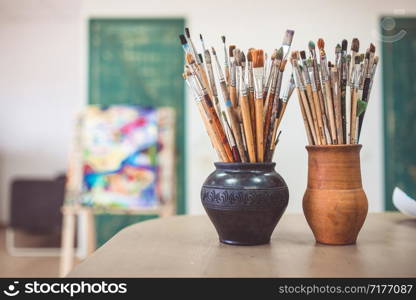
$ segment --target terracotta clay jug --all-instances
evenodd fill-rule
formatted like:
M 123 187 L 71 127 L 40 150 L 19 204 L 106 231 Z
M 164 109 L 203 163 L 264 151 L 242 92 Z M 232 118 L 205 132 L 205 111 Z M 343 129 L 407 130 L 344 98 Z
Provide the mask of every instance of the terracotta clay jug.
M 366 217 L 368 209 L 368 202 L 362 186 L 360 164 L 360 152 L 362 145 L 353 145 L 306 146 L 308 153 L 308 185 L 303 200 L 303 208 L 305 216 L 317 242 L 326 244 L 337 245 L 355 244 L 359 232 L 362 227 Z

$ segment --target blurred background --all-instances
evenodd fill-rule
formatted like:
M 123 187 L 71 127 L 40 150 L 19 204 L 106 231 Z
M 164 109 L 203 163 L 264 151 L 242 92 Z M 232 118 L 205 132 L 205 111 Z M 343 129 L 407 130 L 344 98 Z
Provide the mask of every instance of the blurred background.
M 204 213 L 199 195 L 202 182 L 212 170 L 216 157 L 204 129 L 194 102 L 181 77 L 183 69 L 183 53 L 178 37 L 187 26 L 199 48 L 198 34 L 203 34 L 207 46 L 221 47 L 220 35 L 227 35 L 227 44 L 236 44 L 240 49 L 262 48 L 269 52 L 280 46 L 286 28 L 295 30 L 292 49 L 307 50 L 308 41 L 323 37 L 329 50 L 345 38 L 350 42 L 356 36 L 363 51 L 373 42 L 382 65 L 377 72 L 361 138 L 363 146 L 361 157 L 363 184 L 369 200 L 369 211 L 376 212 L 393 209 L 391 194 L 394 187 L 399 186 L 411 196 L 416 197 L 415 115 L 416 111 L 416 2 L 412 0 L 325 1 L 321 0 L 288 2 L 262 0 L 218 1 L 58 0 L 0 0 L 0 173 L 0 276 L 63 276 L 76 261 L 85 257 L 123 227 L 129 224 L 163 215 Z M 275 156 L 278 172 L 285 178 L 290 190 L 289 213 L 301 213 L 307 172 L 306 138 L 298 103 L 294 94 L 281 125 L 283 131 Z M 145 199 L 112 199 L 102 188 L 110 185 L 126 194 L 147 195 Z M 126 139 L 114 137 L 115 130 L 120 130 Z M 109 155 L 105 158 L 98 158 L 103 151 Z M 88 192 L 80 186 L 87 181 Z M 97 109 L 88 105 L 99 105 L 106 109 Z M 109 129 L 109 123 L 121 125 Z M 94 197 L 101 199 L 97 205 Z

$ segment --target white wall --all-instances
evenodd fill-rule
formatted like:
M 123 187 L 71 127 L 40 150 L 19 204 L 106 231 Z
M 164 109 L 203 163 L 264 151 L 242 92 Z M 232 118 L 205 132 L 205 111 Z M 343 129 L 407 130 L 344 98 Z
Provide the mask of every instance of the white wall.
M 220 47 L 219 36 L 225 34 L 229 41 L 244 49 L 251 47 L 263 48 L 269 51 L 280 46 L 284 31 L 289 28 L 296 30 L 293 45 L 294 49 L 306 49 L 308 40 L 323 37 L 331 48 L 344 37 L 350 40 L 354 37 L 360 38 L 362 47 L 367 47 L 371 41 L 377 42 L 378 16 L 398 12 L 408 15 L 416 15 L 416 4 L 415 0 L 379 1 L 375 0 L 365 1 L 270 1 L 220 1 L 182 0 L 160 1 L 112 0 L 36 0 L 0 0 L 0 100 L 2 104 L 0 112 L 0 220 L 5 220 L 7 207 L 7 189 L 10 179 L 17 175 L 52 175 L 65 168 L 73 116 L 87 100 L 87 21 L 89 17 L 185 17 L 188 25 L 196 37 L 201 32 L 209 45 Z M 291 192 L 289 211 L 301 212 L 301 200 L 306 184 L 307 160 L 305 148 L 306 139 L 296 97 L 292 97 L 282 125 L 283 132 L 277 155 L 277 169 L 287 181 Z M 371 212 L 383 210 L 383 186 L 381 70 L 379 70 L 366 119 L 361 140 L 364 144 L 362 152 L 362 166 L 364 186 L 369 199 Z M 188 211 L 194 214 L 203 212 L 199 197 L 199 189 L 204 179 L 213 168 L 214 152 L 204 131 L 195 106 L 189 98 L 187 103 L 188 115 L 187 125 L 188 175 Z

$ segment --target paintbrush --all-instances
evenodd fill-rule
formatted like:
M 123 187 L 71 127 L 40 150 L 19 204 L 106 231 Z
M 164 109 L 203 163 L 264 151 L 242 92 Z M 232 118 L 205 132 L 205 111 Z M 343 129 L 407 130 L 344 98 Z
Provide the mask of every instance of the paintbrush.
M 359 116 L 358 130 L 358 134 L 357 141 L 359 140 L 360 135 L 364 117 L 365 113 L 365 109 L 368 103 L 369 99 L 370 84 L 372 80 L 373 64 L 374 66 L 375 49 L 376 51 L 374 44 L 370 44 L 369 52 L 369 56 L 367 70 L 365 70 L 365 78 L 363 86 L 363 94 L 361 100 L 362 100 L 361 105 L 363 106 L 363 110 Z
M 329 80 L 329 73 L 327 67 L 327 63 L 326 54 L 324 48 L 324 41 L 322 38 L 318 40 L 318 47 L 320 51 L 320 58 L 321 74 L 325 92 L 326 104 L 326 111 L 328 115 L 329 122 L 329 126 L 332 144 L 337 144 L 337 137 L 335 119 L 333 103 L 331 87 Z
M 229 90 L 227 89 L 227 85 L 217 56 L 214 48 L 212 46 L 211 50 L 215 60 L 219 77 L 219 81 L 225 105 L 231 125 L 231 129 L 239 152 L 239 156 L 242 160 L 245 155 L 242 155 L 241 152 L 244 152 L 243 148 L 243 143 L 241 135 L 241 131 L 237 116 L 232 106 L 232 103 L 230 97 Z
M 282 45 L 283 55 L 283 59 L 286 59 L 289 53 L 293 39 L 294 33 L 295 33 L 294 30 L 286 30 L 283 40 Z
M 339 75 L 340 79 L 341 112 L 342 132 L 342 143 L 346 143 L 347 139 L 347 118 L 346 97 L 349 72 L 348 68 L 349 64 L 347 60 L 347 51 L 348 43 L 346 39 L 342 40 L 342 50 L 341 55 L 340 66 L 338 69 L 340 73 Z
M 318 146 L 322 144 L 321 137 L 319 132 L 319 128 L 318 124 L 317 115 L 314 103 L 312 90 L 311 81 L 307 67 L 306 62 L 306 55 L 305 51 L 301 51 L 299 52 L 302 63 L 303 68 L 299 66 L 305 87 L 307 97 L 307 101 L 310 108 L 311 113 L 315 131 L 315 135 L 316 139 L 315 142 Z
M 317 134 L 321 144 L 325 145 L 327 144 L 325 130 L 323 120 L 324 120 L 323 113 L 321 109 L 321 106 L 319 102 L 319 98 L 316 83 L 314 79 L 314 75 L 313 60 L 309 58 L 306 62 L 306 67 L 309 74 L 310 84 L 312 92 L 312 99 L 313 105 L 315 109 L 317 122 L 318 126 L 317 129 L 318 133 Z
M 208 93 L 201 80 L 195 75 L 196 80 L 195 81 L 202 94 L 202 100 L 201 100 L 208 118 L 212 124 L 213 130 L 214 132 L 222 143 L 223 144 L 225 153 L 230 161 L 233 161 L 233 157 L 231 149 L 227 139 L 221 122 L 215 110 L 214 106 L 210 97 Z M 196 70 L 192 65 L 196 64 L 194 61 L 190 61 L 189 64 L 192 70 Z
M 213 127 L 206 112 L 202 103 L 203 97 L 202 93 L 200 91 L 197 87 L 195 82 L 194 75 L 189 72 L 184 72 L 183 77 L 193 93 L 197 104 L 200 115 L 210 139 L 213 147 L 216 151 L 221 161 L 226 162 L 231 162 L 225 152 L 224 146 L 217 135 L 214 132 Z
M 232 130 L 228 121 L 226 115 L 224 111 L 222 111 L 223 123 L 224 125 L 225 123 L 225 130 L 228 137 L 233 156 L 235 162 L 240 162 L 241 160 L 239 153 Z
M 222 44 L 223 42 L 224 58 L 224 62 L 225 78 L 228 86 L 229 84 L 230 86 L 230 78 L 229 61 L 228 54 L 226 44 L 226 38 L 225 36 L 221 36 Z
M 185 28 L 185 32 L 186 38 L 190 47 L 190 52 L 194 58 L 198 69 L 199 69 L 200 77 L 202 80 L 205 87 L 211 98 L 213 98 L 213 94 L 211 88 L 210 88 L 208 79 L 203 65 L 202 56 L 198 54 L 198 53 L 194 44 L 191 38 L 189 28 Z
M 213 95 L 213 99 L 216 111 L 219 116 L 221 115 L 221 109 L 218 98 L 218 94 L 216 86 L 215 79 L 213 71 L 211 56 L 208 50 L 204 50 L 204 53 L 205 63 L 208 75 L 210 85 Z M 202 37 L 201 35 L 201 39 L 202 41 Z
M 255 146 L 253 136 L 253 132 L 250 113 L 250 107 L 249 103 L 247 87 L 245 83 L 244 76 L 244 72 L 239 72 L 240 76 L 239 84 L 240 97 L 240 101 L 239 101 L 241 108 L 242 119 L 246 145 L 250 162 L 254 163 L 256 160 Z M 237 52 L 235 57 L 236 63 L 237 68 L 242 68 L 242 65 L 245 60 L 244 52 Z
M 263 131 L 265 140 L 264 142 L 266 151 L 270 145 L 268 145 L 267 141 L 271 142 L 271 132 L 269 132 L 271 122 L 272 114 L 272 110 L 274 106 L 274 101 L 278 101 L 278 95 L 276 100 L 275 98 L 276 94 L 276 87 L 278 83 L 278 76 L 279 74 L 278 69 L 280 66 L 280 59 L 277 58 L 277 51 L 278 50 L 274 51 L 272 60 L 273 62 L 272 68 L 274 68 L 272 79 L 271 78 L 270 88 L 268 92 L 264 106 L 264 110 L 263 114 L 264 118 L 264 127 Z
M 343 132 L 342 125 L 343 127 L 342 120 L 341 95 L 341 91 L 339 83 L 339 73 L 337 68 L 333 66 L 330 70 L 331 72 L 331 76 L 332 80 L 331 81 L 333 97 L 334 107 L 335 119 L 337 138 L 337 140 L 339 144 L 343 144 Z
M 248 60 L 247 66 L 248 96 L 250 108 L 250 113 L 252 125 L 253 132 L 254 144 L 256 145 L 255 122 L 256 118 L 255 117 L 255 109 L 254 82 L 253 70 L 252 57 L 252 53 L 254 50 L 254 48 L 250 48 L 247 53 L 247 62 Z
M 264 68 L 264 53 L 262 49 L 257 49 L 252 52 L 253 66 L 253 70 L 255 93 L 255 101 L 256 123 L 256 132 L 257 152 L 257 156 L 258 162 L 264 162 L 264 146 L 263 123 L 263 84 L 264 74 L 263 76 Z
M 353 86 L 351 94 L 351 110 L 350 119 L 351 117 L 350 126 L 350 144 L 356 144 L 356 137 L 357 115 L 357 111 L 358 91 L 360 83 L 360 58 L 359 56 L 355 56 L 355 63 L 354 72 L 352 75 L 352 80 Z
M 322 115 L 322 119 L 324 127 L 324 133 L 327 145 L 328 144 L 332 144 L 332 140 L 330 135 L 329 133 L 330 129 L 329 125 L 329 121 L 327 118 L 326 103 L 324 95 L 321 84 L 319 72 L 319 67 L 316 50 L 314 41 L 309 41 L 308 46 L 312 58 L 313 68 L 313 77 L 311 77 L 311 80 L 314 79 L 315 85 L 317 89 L 317 91 L 320 108 Z
M 297 61 L 298 57 L 298 53 L 295 51 L 292 52 L 291 61 L 292 65 L 294 74 L 295 85 L 298 92 L 298 96 L 300 97 L 299 101 L 301 102 L 304 114 L 305 114 L 306 118 L 307 125 L 309 129 L 311 137 L 310 144 L 314 145 L 318 143 L 317 140 L 316 131 L 314 125 L 314 123 L 309 105 L 307 97 L 305 92 L 306 90 L 305 84 Z
M 230 45 L 229 48 L 230 69 L 230 74 L 229 91 L 233 109 L 237 109 L 238 103 L 236 85 L 236 68 L 235 64 L 234 51 L 236 47 L 235 45 Z
M 352 75 L 354 71 L 355 61 L 355 57 L 357 54 L 359 50 L 359 40 L 356 38 L 355 37 L 352 41 L 351 46 L 351 59 L 349 67 L 349 84 L 351 88 L 353 84 L 352 81 Z
M 286 110 L 287 105 L 290 98 L 295 88 L 295 84 L 293 74 L 290 77 L 289 83 L 284 91 L 282 96 L 280 100 L 281 104 L 277 112 L 277 117 L 273 117 L 272 119 L 274 120 L 272 127 L 272 140 L 270 143 L 270 148 L 266 151 L 266 155 L 267 161 L 271 161 L 273 157 L 275 149 L 277 145 L 281 131 L 277 136 L 276 134 L 279 128 L 282 119 Z M 274 111 L 273 114 L 275 113 Z

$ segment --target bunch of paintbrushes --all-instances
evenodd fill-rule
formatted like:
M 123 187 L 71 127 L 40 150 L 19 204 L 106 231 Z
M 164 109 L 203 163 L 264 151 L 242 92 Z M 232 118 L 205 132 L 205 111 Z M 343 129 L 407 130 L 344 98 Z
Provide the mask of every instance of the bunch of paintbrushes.
M 305 51 L 291 52 L 291 60 L 299 102 L 306 131 L 309 145 L 353 144 L 357 144 L 359 139 L 366 109 L 368 103 L 376 69 L 378 64 L 378 58 L 375 54 L 375 47 L 372 43 L 365 54 L 359 54 L 359 40 L 354 37 L 351 47 L 351 54 L 347 53 L 348 42 L 344 39 L 341 44 L 336 46 L 334 63 L 328 62 L 325 50 L 325 44 L 323 39 L 318 39 L 318 53 L 312 40 L 309 44 L 310 55 L 307 59 Z
M 226 162 L 264 162 L 271 161 L 280 135 L 279 126 L 284 114 L 289 99 L 295 87 L 294 79 L 292 75 L 286 88 L 282 91 L 282 79 L 294 33 L 292 30 L 287 30 L 283 40 L 282 46 L 274 51 L 269 61 L 263 50 L 259 49 L 249 49 L 246 54 L 235 46 L 231 45 L 227 48 L 225 36 L 221 37 L 224 51 L 223 58 L 224 63 L 222 67 L 218 54 L 212 46 L 210 50 L 205 47 L 202 35 L 200 37 L 202 54 L 199 54 L 192 40 L 188 29 L 186 28 L 185 35 L 180 35 L 180 40 L 186 55 L 185 70 L 183 76 L 194 95 L 200 114 L 212 143 L 221 161 Z

